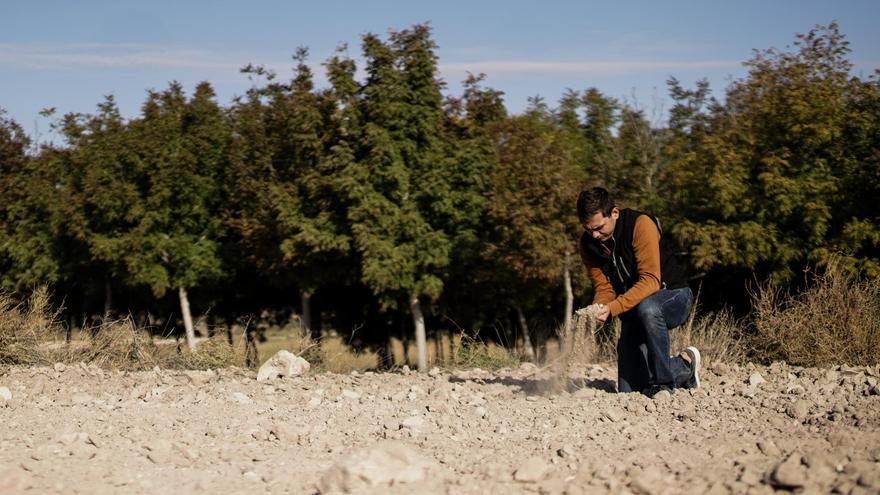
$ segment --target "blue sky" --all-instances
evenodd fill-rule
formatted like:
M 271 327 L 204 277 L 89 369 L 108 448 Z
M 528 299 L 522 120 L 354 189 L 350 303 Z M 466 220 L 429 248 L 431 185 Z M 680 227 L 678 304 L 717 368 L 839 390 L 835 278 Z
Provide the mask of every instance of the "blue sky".
M 160 89 L 176 79 L 190 92 L 199 80 L 211 81 L 224 105 L 251 85 L 237 69 L 248 63 L 267 65 L 284 77 L 290 74 L 291 55 L 298 46 L 309 46 L 319 85 L 324 83 L 320 65 L 340 43 L 348 42 L 351 57 L 360 57 L 360 37 L 367 32 L 382 34 L 429 20 L 437 43 L 441 74 L 451 93 L 458 93 L 467 71 L 487 73 L 486 85 L 504 91 L 508 109 L 516 113 L 526 108 L 528 96 L 542 95 L 552 107 L 565 90 L 597 87 L 608 96 L 635 101 L 658 119 L 668 105 L 664 81 L 673 75 L 690 87 L 698 78 L 707 78 L 718 96 L 732 79 L 746 74 L 741 64 L 752 56 L 752 49 L 783 48 L 792 44 L 795 34 L 836 19 L 851 45 L 855 72 L 865 78 L 880 66 L 880 2 L 875 0 L 799 1 L 555 1 L 437 1 L 431 2 L 380 0 L 353 2 L 325 1 L 80 1 L 0 0 L 0 107 L 29 131 L 49 139 L 48 123 L 37 116 L 41 108 L 55 107 L 58 113 L 92 112 L 105 95 L 113 93 L 126 117 L 136 116 L 149 88 Z

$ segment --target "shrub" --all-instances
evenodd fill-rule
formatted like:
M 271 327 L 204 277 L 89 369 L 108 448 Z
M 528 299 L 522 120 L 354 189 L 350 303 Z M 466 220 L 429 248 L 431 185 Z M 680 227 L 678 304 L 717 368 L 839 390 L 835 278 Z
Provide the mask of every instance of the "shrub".
M 752 294 L 754 334 L 750 342 L 751 352 L 754 358 L 764 362 L 782 360 L 796 366 L 827 366 L 844 363 L 853 365 L 876 364 L 880 359 L 880 279 L 864 279 L 841 268 L 836 262 L 832 262 L 821 272 L 814 275 L 804 291 L 797 294 L 785 294 L 769 283 L 761 286 Z
M 780 360 L 799 366 L 827 366 L 835 364 L 866 365 L 880 363 L 880 279 L 864 279 L 843 270 L 836 262 L 832 262 L 821 272 L 816 274 L 806 289 L 798 294 L 786 294 L 769 284 L 762 285 L 752 294 L 753 306 L 752 335 L 750 339 L 752 358 L 765 362 Z

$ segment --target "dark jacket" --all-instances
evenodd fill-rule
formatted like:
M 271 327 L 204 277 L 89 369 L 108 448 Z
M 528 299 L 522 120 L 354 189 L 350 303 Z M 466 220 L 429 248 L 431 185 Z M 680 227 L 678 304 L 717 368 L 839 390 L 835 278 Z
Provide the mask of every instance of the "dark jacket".
M 647 215 L 656 225 L 660 233 L 660 262 L 661 272 L 660 289 L 667 289 L 681 288 L 687 286 L 687 279 L 684 272 L 675 260 L 673 251 L 664 235 L 658 219 L 652 215 L 629 209 L 621 209 L 612 238 L 604 243 L 611 251 L 611 255 L 606 255 L 601 242 L 595 239 L 586 231 L 582 236 L 580 242 L 581 254 L 590 258 L 610 280 L 616 294 L 620 295 L 624 293 L 639 281 L 639 272 L 633 247 L 633 235 L 636 219 L 642 215 Z

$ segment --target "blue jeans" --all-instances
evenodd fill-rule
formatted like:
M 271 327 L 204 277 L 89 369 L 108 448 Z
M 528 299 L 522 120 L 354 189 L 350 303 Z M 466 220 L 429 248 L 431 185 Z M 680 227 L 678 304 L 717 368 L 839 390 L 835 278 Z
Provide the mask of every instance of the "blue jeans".
M 679 356 L 669 357 L 669 330 L 681 325 L 686 321 L 693 303 L 693 294 L 689 287 L 670 290 L 661 290 L 651 295 L 629 311 L 620 315 L 622 326 L 617 348 L 618 352 L 618 392 L 641 391 L 652 386 L 667 386 L 671 388 L 683 386 L 691 376 L 690 365 Z

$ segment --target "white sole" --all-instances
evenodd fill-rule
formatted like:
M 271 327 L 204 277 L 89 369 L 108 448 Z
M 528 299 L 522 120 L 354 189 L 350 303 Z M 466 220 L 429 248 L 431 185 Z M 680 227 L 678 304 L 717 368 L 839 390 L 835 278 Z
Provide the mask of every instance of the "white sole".
M 699 372 L 701 364 L 701 357 L 700 353 L 698 349 L 692 346 L 685 348 L 685 351 L 690 358 L 691 362 L 691 366 L 694 371 L 694 377 L 693 375 L 694 385 L 692 388 L 696 389 L 700 388 L 701 385 L 699 377 Z

